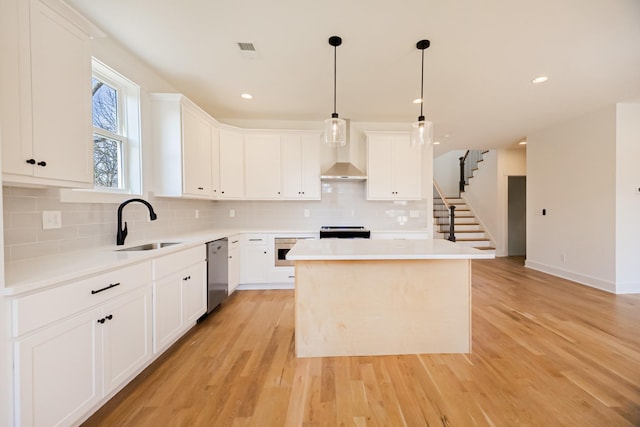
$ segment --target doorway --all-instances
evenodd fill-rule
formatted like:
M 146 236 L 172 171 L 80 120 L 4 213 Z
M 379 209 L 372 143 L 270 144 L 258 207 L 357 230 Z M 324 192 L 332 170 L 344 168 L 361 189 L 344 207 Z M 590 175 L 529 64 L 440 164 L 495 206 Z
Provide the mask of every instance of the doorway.
M 508 234 L 508 241 L 507 256 L 526 256 L 526 176 L 508 176 Z

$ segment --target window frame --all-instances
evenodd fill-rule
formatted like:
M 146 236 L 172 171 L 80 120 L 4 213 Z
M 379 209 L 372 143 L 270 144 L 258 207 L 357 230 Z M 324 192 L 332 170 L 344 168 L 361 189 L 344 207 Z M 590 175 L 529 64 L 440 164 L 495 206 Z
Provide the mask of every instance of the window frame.
M 94 181 L 92 188 L 86 189 L 60 190 L 62 202 L 70 202 L 112 203 L 125 199 L 129 196 L 134 195 L 142 196 L 143 191 L 142 147 L 141 128 L 141 111 L 142 103 L 140 86 L 128 78 L 96 58 L 92 56 L 92 76 L 104 82 L 118 91 L 118 130 L 121 134 L 114 134 L 104 129 L 93 126 L 93 109 L 88 118 L 91 122 L 92 132 L 90 143 L 92 148 L 92 161 L 93 163 L 94 134 L 121 141 L 122 170 L 119 177 L 122 188 L 113 188 L 96 186 Z

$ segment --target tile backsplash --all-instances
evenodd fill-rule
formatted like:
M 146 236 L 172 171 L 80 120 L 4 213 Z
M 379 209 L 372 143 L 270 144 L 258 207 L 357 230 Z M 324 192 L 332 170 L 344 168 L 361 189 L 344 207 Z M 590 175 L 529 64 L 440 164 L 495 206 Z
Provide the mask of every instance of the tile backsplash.
M 321 225 L 362 225 L 374 230 L 390 230 L 417 229 L 428 230 L 433 221 L 429 200 L 411 201 L 366 201 L 366 183 L 345 181 L 346 182 L 322 182 L 322 201 L 219 201 L 214 204 L 214 223 L 216 227 L 223 228 L 288 230 L 318 230 Z
M 362 225 L 374 230 L 429 230 L 433 222 L 429 200 L 411 201 L 366 201 L 365 182 L 322 182 L 322 201 L 202 201 L 152 197 L 148 199 L 158 216 L 156 221 L 150 222 L 147 208 L 139 203 L 128 204 L 125 210 L 123 219 L 128 222 L 128 242 L 149 239 L 155 239 L 178 234 L 210 229 L 285 230 L 318 230 L 321 225 Z M 3 187 L 4 233 L 5 261 L 14 261 L 89 248 L 115 244 L 118 203 L 60 203 L 59 190 L 10 187 Z M 60 229 L 43 230 L 42 211 L 61 211 L 62 225 Z M 194 218 L 197 209 L 199 218 Z
M 115 244 L 118 203 L 60 203 L 59 190 L 10 187 L 4 186 L 3 190 L 4 236 L 5 261 L 13 261 L 89 248 Z M 127 221 L 129 233 L 126 241 L 150 239 L 213 228 L 213 202 L 207 201 L 155 198 L 148 199 L 159 218 L 151 223 L 147 208 L 140 203 L 133 203 L 126 206 L 122 220 Z M 58 229 L 43 230 L 42 211 L 61 211 L 62 227 Z M 197 209 L 199 218 L 194 218 Z

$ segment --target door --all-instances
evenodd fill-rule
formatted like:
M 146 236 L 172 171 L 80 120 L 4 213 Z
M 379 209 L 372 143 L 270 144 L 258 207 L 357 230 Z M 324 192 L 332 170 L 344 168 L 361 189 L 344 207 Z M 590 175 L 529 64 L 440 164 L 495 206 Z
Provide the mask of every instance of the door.
M 507 252 L 508 256 L 526 256 L 526 176 L 508 176 L 508 250 Z
M 102 391 L 100 386 L 101 352 L 101 325 L 97 321 L 100 317 L 101 309 L 96 309 L 46 328 L 40 332 L 23 339 L 18 340 L 15 345 L 16 369 L 16 384 L 20 384 L 17 399 L 17 426 L 50 426 L 71 424 L 102 399 Z
M 91 63 L 89 47 L 89 37 L 59 15 L 37 0 L 31 0 L 31 78 L 33 127 L 33 156 L 37 163 L 34 167 L 34 175 L 40 177 L 88 183 L 92 183 L 93 176 L 91 126 Z
M 183 104 L 182 108 L 183 168 L 183 192 L 186 194 L 205 197 L 210 197 L 212 193 L 211 151 L 212 147 L 211 136 L 211 125 L 207 119 L 197 112 L 188 106 Z
M 220 166 L 219 170 L 220 176 L 220 198 L 225 199 L 242 199 L 244 195 L 244 142 L 242 134 L 221 130 L 219 133 L 219 142 Z
M 280 135 L 245 135 L 245 198 L 250 199 L 279 199 L 281 196 L 281 168 Z
M 207 296 L 206 292 L 207 288 L 206 277 L 206 264 L 204 261 L 193 266 L 186 270 L 186 274 L 182 279 L 182 295 L 184 324 L 187 325 L 193 323 L 202 315 L 206 312 L 207 304 Z
M 101 326 L 103 327 L 104 393 L 107 394 L 120 385 L 139 369 L 151 356 L 151 286 L 146 286 L 139 290 L 131 292 L 105 305 L 102 315 L 105 321 Z

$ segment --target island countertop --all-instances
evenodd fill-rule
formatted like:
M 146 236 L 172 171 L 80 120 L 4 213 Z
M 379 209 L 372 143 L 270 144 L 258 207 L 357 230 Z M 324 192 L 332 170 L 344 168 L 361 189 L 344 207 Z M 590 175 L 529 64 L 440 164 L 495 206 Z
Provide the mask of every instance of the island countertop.
M 327 260 L 416 260 L 439 259 L 493 259 L 495 254 L 454 243 L 443 239 L 403 240 L 405 239 L 391 240 L 352 239 L 321 239 L 319 240 L 299 240 L 286 256 L 288 260 L 300 261 Z

